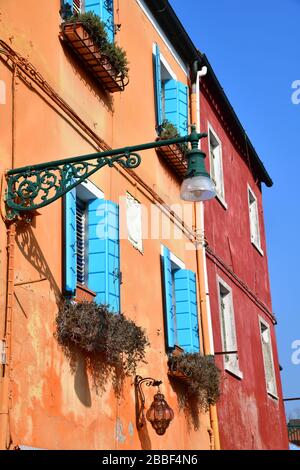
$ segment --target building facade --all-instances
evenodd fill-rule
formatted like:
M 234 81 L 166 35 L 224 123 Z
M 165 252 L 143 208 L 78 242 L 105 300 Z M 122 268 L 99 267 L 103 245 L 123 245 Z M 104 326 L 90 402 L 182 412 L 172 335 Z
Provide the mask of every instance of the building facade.
M 262 199 L 262 185 L 271 186 L 272 182 L 229 103 L 205 56 L 204 59 L 209 71 L 201 83 L 201 130 L 208 132 L 208 139 L 203 144 L 203 148 L 209 157 L 210 173 L 216 184 L 217 196 L 211 203 L 205 205 L 205 226 L 207 270 L 214 345 L 218 367 L 223 370 L 222 393 L 218 406 L 221 447 L 225 449 L 278 449 L 287 448 L 287 437 L 284 427 L 285 419 L 275 332 L 276 320 L 272 311 Z M 274 431 L 270 436 L 270 426 Z
M 11 169 L 155 141 L 166 120 L 172 123 L 180 135 L 187 134 L 192 123 L 196 123 L 198 103 L 197 74 L 205 64 L 167 1 L 162 14 L 160 1 L 54 1 L 42 10 L 36 0 L 28 0 L 25 5 L 13 0 L 1 8 L 0 39 L 0 110 L 1 116 L 0 137 L 2 185 L 0 331 L 3 351 L 0 390 L 1 409 L 0 428 L 1 448 L 90 449 L 218 449 L 220 445 L 216 406 L 210 406 L 208 411 L 181 408 L 178 388 L 168 377 L 168 353 L 176 345 L 188 352 L 212 354 L 226 350 L 227 345 L 221 344 L 220 322 L 218 306 L 218 279 L 223 280 L 221 296 L 228 291 L 242 308 L 235 307 L 239 359 L 229 355 L 236 366 L 238 360 L 243 377 L 228 376 L 218 355 L 216 361 L 222 370 L 223 388 L 218 412 L 222 448 L 279 448 L 287 445 L 271 306 L 262 216 L 260 212 L 260 232 L 253 230 L 253 237 L 259 237 L 259 248 L 250 243 L 246 259 L 237 251 L 249 242 L 244 225 L 234 237 L 233 231 L 242 213 L 249 231 L 249 207 L 253 206 L 253 228 L 257 209 L 261 207 L 261 173 L 249 168 L 238 151 L 223 153 L 225 196 L 205 208 L 205 229 L 208 242 L 206 263 L 203 241 L 202 204 L 183 204 L 180 198 L 180 187 L 185 164 L 176 148 L 168 148 L 162 153 L 152 149 L 143 152 L 141 165 L 133 171 L 120 165 L 106 166 L 61 198 L 33 213 L 30 221 L 7 219 L 5 206 L 6 172 Z M 138 430 L 136 424 L 136 394 L 133 377 L 126 378 L 120 395 L 115 393 L 110 376 L 98 369 L 98 387 L 83 355 L 79 351 L 72 365 L 55 338 L 57 309 L 64 298 L 79 301 L 84 298 L 107 304 L 117 316 L 121 312 L 145 330 L 150 344 L 146 352 L 146 363 L 139 364 L 138 375 L 162 380 L 161 390 L 174 412 L 174 419 L 164 436 L 158 436 L 149 424 Z M 109 41 L 114 41 L 126 51 L 129 63 L 129 83 L 119 83 L 116 77 L 108 78 L 107 68 L 100 66 L 97 51 L 61 28 L 66 12 L 93 12 L 104 21 Z M 231 142 L 204 90 L 200 89 L 200 129 L 212 130 L 203 148 L 209 154 L 208 141 L 212 147 Z M 271 336 L 274 366 L 270 374 L 269 395 L 265 391 L 264 366 L 260 336 Z M 215 252 L 256 295 L 248 294 L 215 264 Z M 225 159 L 234 158 L 237 178 L 227 181 Z M 153 399 L 153 389 L 146 389 L 145 394 L 147 408 Z M 228 397 L 240 387 L 239 400 L 229 402 Z M 271 427 L 278 429 L 273 439 L 263 432 Z M 221 234 L 221 223 L 228 226 L 228 238 Z M 210 298 L 206 295 L 206 264 Z M 212 177 L 219 182 L 217 165 Z M 228 246 L 237 252 L 228 258 Z M 104 229 L 101 238 L 97 230 L 100 225 Z M 245 406 L 249 417 L 243 421 Z M 249 155 L 254 165 L 257 156 Z M 270 350 L 265 348 L 265 363 Z M 242 199 L 243 190 L 250 201 Z M 241 334 L 248 335 L 245 345 Z M 229 347 L 237 348 L 233 340 Z

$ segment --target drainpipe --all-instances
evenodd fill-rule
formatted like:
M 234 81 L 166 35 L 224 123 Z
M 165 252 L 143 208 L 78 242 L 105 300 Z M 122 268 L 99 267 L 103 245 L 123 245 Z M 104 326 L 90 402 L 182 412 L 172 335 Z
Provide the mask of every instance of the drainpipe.
M 196 251 L 196 258 L 198 282 L 198 292 L 200 300 L 201 321 L 203 344 L 203 350 L 205 355 L 214 355 L 214 348 L 212 326 L 208 282 L 206 260 L 206 254 L 204 236 L 204 205 L 202 201 L 201 203 L 194 203 L 194 225 L 198 243 Z M 197 132 L 200 132 L 200 79 L 207 74 L 207 67 L 203 67 L 199 72 L 198 67 L 198 62 L 195 63 L 196 81 L 192 84 L 191 107 L 191 112 L 192 122 L 196 124 Z M 211 428 L 208 430 L 214 450 L 220 450 L 220 443 L 218 422 L 216 406 L 210 405 L 209 409 Z M 199 147 L 201 145 L 199 141 Z
M 8 262 L 7 267 L 7 282 L 6 305 L 5 315 L 3 325 L 1 325 L 1 337 L 4 338 L 5 352 L 5 365 L 4 363 L 1 368 L 0 385 L 0 450 L 6 450 L 10 447 L 9 415 L 10 399 L 10 377 L 11 346 L 13 299 L 14 293 L 14 261 L 15 239 L 16 228 L 14 223 L 11 223 L 7 228 L 7 258 Z

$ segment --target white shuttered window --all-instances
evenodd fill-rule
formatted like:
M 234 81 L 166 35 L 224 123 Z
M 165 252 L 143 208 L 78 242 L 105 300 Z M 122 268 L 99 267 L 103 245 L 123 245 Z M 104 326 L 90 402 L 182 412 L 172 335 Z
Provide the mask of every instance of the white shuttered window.
M 257 248 L 261 250 L 261 245 L 260 232 L 259 223 L 258 206 L 257 199 L 250 187 L 248 185 L 248 199 L 249 209 L 250 227 L 250 231 L 251 241 Z
M 262 348 L 264 366 L 267 392 L 273 396 L 273 397 L 277 397 L 277 390 L 275 373 L 274 369 L 274 365 L 272 349 L 271 337 L 269 325 L 262 319 L 260 317 L 259 325 L 260 323 L 260 329 Z
M 209 125 L 209 142 L 210 164 L 210 171 L 211 177 L 216 187 L 217 195 L 223 202 L 225 198 L 224 189 L 223 167 L 222 162 L 222 148 L 220 140 Z
M 130 194 L 126 192 L 126 216 L 127 222 L 128 238 L 135 248 L 142 252 L 143 251 L 142 228 L 142 207 L 139 201 L 138 201 Z
M 237 342 L 235 321 L 234 314 L 232 294 L 231 288 L 222 280 L 218 278 L 219 301 L 220 311 L 221 328 L 224 363 L 225 369 L 233 373 L 242 379 L 242 374 L 239 369 L 238 353 L 233 352 L 238 350 Z

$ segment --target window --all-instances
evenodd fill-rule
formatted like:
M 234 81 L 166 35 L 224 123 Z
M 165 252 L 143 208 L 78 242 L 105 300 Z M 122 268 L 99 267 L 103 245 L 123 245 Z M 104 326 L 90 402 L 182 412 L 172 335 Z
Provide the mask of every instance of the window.
M 162 246 L 162 267 L 164 291 L 164 307 L 166 331 L 166 341 L 168 349 L 173 349 L 175 345 L 179 346 L 187 352 L 200 352 L 199 337 L 198 312 L 196 289 L 196 276 L 194 272 L 189 270 L 184 269 L 183 263 L 174 256 L 167 247 Z
M 219 301 L 221 325 L 222 342 L 224 357 L 224 368 L 240 378 L 242 378 L 242 374 L 239 368 L 238 354 L 232 352 L 237 351 L 237 343 L 235 321 L 231 288 L 222 280 L 218 277 L 218 285 Z
M 277 398 L 277 392 L 276 379 L 275 375 L 272 348 L 270 329 L 269 325 L 260 317 L 259 320 L 261 340 L 263 357 L 265 375 L 266 383 L 266 388 L 268 393 Z
M 164 120 L 167 120 L 173 124 L 177 128 L 179 135 L 186 135 L 188 132 L 188 87 L 184 84 L 176 80 L 176 76 L 171 69 L 166 61 L 161 54 L 158 45 L 154 44 L 154 60 L 155 82 L 156 115 L 157 126 L 161 126 Z
M 93 12 L 100 17 L 105 24 L 105 28 L 109 39 L 112 43 L 114 40 L 114 15 L 113 0 L 64 0 L 64 5 L 69 7 L 73 13 Z
M 211 178 L 214 183 L 216 187 L 217 196 L 225 206 L 224 181 L 223 176 L 222 153 L 222 148 L 220 139 L 218 138 L 216 134 L 212 129 L 210 125 L 208 130 L 209 138 L 209 143 L 210 165 L 210 170 Z
M 249 209 L 250 227 L 250 231 L 251 241 L 260 252 L 262 255 L 263 253 L 261 246 L 260 232 L 259 223 L 258 206 L 257 199 L 250 187 L 248 185 L 248 199 Z
M 88 238 L 87 229 L 88 225 L 87 222 L 88 216 L 87 203 L 83 201 L 76 197 L 76 234 L 77 256 L 77 283 L 84 285 L 87 283 L 88 261 L 88 255 L 87 244 Z
M 63 4 L 67 10 L 67 8 L 73 13 L 81 13 L 83 10 L 83 0 L 63 0 Z
M 90 182 L 85 182 L 68 192 L 64 198 L 64 292 L 69 297 L 76 297 L 77 284 L 82 284 L 92 291 L 96 293 L 95 302 L 109 305 L 110 309 L 116 313 L 120 311 L 120 267 L 119 244 L 119 208 L 117 204 L 103 199 L 103 193 Z
M 127 222 L 128 238 L 135 248 L 142 252 L 143 251 L 142 228 L 142 213 L 141 204 L 132 196 L 128 193 L 126 193 L 126 204 L 127 208 L 126 213 Z

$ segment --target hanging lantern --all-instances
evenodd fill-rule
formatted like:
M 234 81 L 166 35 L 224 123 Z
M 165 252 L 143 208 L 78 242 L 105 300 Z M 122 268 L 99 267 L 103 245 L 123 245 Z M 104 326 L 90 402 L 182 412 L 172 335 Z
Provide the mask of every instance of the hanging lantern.
M 155 394 L 154 399 L 149 409 L 146 414 L 147 419 L 155 430 L 158 435 L 163 435 L 174 417 L 174 412 L 169 406 L 165 399 L 163 394 L 159 392 L 159 393 Z

